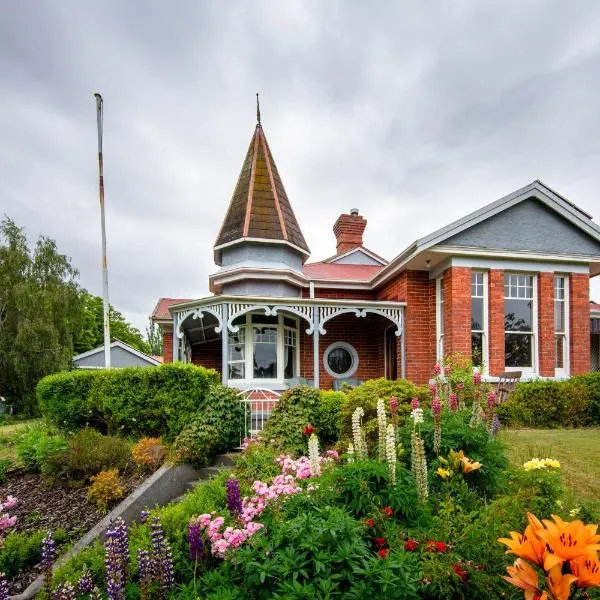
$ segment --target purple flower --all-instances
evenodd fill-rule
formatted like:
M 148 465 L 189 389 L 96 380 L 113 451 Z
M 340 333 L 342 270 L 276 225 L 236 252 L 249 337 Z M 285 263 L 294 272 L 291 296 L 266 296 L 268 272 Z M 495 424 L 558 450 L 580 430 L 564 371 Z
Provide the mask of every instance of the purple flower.
M 107 595 L 109 600 L 123 600 L 124 596 L 125 582 L 125 577 L 123 569 L 123 564 L 119 544 L 114 531 L 108 530 L 105 542 L 105 578 Z
M 198 561 L 202 560 L 204 551 L 204 546 L 201 535 L 201 529 L 199 523 L 195 520 L 192 519 L 188 526 L 188 532 L 189 552 L 190 560 L 194 561 Z
M 242 511 L 242 501 L 241 503 L 239 484 L 237 480 L 233 478 L 229 478 L 226 483 L 226 487 L 227 507 L 231 515 L 235 518 L 239 516 Z
M 458 398 L 456 393 L 451 393 L 449 396 L 449 406 L 450 410 L 454 411 L 457 410 L 458 406 Z
M 86 567 L 83 571 L 81 576 L 77 584 L 77 594 L 91 594 L 93 587 L 93 583 L 90 570 Z
M 52 574 L 54 562 L 56 558 L 56 550 L 52 532 L 49 531 L 42 541 L 42 557 L 41 566 L 44 576 L 44 587 L 46 591 L 46 595 L 50 596 L 52 588 Z
M 3 572 L 0 572 L 0 600 L 9 600 L 9 592 L 8 585 L 7 581 Z
M 164 590 L 172 587 L 174 583 L 173 561 L 170 546 L 165 540 L 159 517 L 155 516 L 152 521 L 151 528 L 152 549 L 151 560 L 153 578 L 157 581 Z
M 58 585 L 56 589 L 52 594 L 52 600 L 76 600 L 77 594 L 75 589 L 70 582 L 66 582 Z
M 150 586 L 152 582 L 153 574 L 152 563 L 150 553 L 146 550 L 138 548 L 137 553 L 137 560 L 138 564 L 141 598 L 145 599 L 149 597 Z
M 139 519 L 139 523 L 141 524 L 145 524 L 149 515 L 149 513 L 147 510 L 143 510 L 141 511 L 140 512 Z
M 501 427 L 501 423 L 499 418 L 497 414 L 494 414 L 492 418 L 491 430 L 493 435 L 495 436 L 497 434 Z
M 411 400 L 411 404 L 412 410 L 418 409 L 419 407 L 419 401 L 418 397 L 413 397 Z

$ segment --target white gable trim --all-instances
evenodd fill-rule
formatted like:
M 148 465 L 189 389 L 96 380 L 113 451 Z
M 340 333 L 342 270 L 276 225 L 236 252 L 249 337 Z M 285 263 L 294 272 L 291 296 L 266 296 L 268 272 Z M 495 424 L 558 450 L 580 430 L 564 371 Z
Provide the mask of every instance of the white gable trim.
M 160 362 L 119 340 L 116 340 L 110 344 L 110 349 L 117 347 L 136 356 L 141 359 L 153 365 L 157 366 L 161 364 Z M 102 353 L 104 350 L 104 345 L 77 355 L 72 358 L 72 362 L 91 356 Z
M 358 246 L 342 254 L 336 255 L 327 259 L 322 262 L 327 263 L 337 263 L 340 259 L 353 255 L 351 254 L 360 253 L 374 260 L 381 265 L 384 266 L 388 264 L 386 260 L 382 258 L 370 251 L 366 247 Z

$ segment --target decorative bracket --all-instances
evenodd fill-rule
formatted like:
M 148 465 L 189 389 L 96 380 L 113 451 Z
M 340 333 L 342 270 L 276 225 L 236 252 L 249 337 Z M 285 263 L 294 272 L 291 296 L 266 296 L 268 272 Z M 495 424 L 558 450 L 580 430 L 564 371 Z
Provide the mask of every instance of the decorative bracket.
M 184 311 L 175 313 L 175 328 L 178 339 L 183 339 L 184 333 L 182 327 L 184 321 L 190 316 L 194 319 L 203 319 L 204 313 L 208 313 L 216 317 L 218 324 L 215 328 L 215 333 L 221 333 L 223 326 L 223 309 L 222 304 L 216 303 L 215 304 L 196 308 L 192 308 Z
M 323 306 L 320 310 L 320 318 L 318 327 L 320 335 L 325 335 L 326 331 L 323 326 L 328 321 L 342 314 L 353 314 L 357 317 L 365 316 L 362 312 L 360 308 L 355 308 L 328 306 Z
M 283 305 L 276 305 L 268 308 L 266 314 L 276 316 L 279 310 L 294 314 L 299 317 L 307 321 L 309 326 L 306 330 L 306 334 L 310 335 L 314 332 L 315 324 L 312 317 L 312 306 L 308 305 L 289 306 Z

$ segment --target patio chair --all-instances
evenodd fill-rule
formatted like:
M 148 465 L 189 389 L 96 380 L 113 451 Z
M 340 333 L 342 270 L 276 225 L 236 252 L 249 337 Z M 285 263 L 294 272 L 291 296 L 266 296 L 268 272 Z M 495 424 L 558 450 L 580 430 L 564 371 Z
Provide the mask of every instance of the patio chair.
M 522 371 L 512 371 L 508 372 L 505 372 L 500 375 L 496 388 L 496 400 L 497 404 L 501 404 L 506 401 L 510 393 L 514 390 L 522 375 Z

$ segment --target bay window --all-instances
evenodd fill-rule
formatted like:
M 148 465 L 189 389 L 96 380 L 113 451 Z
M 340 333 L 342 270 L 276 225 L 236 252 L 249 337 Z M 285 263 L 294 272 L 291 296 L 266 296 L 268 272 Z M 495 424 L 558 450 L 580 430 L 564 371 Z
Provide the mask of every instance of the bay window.
M 487 363 L 487 288 L 487 273 L 474 271 L 473 270 L 471 279 L 471 349 L 472 359 L 474 366 L 481 367 Z
M 568 305 L 568 281 L 565 275 L 557 275 L 554 279 L 554 321 L 555 343 L 555 375 L 568 375 Z
M 294 318 L 284 317 L 283 315 L 269 316 L 257 313 L 247 313 L 234 321 L 234 325 L 239 326 L 239 332 L 229 332 L 228 356 L 229 378 L 233 380 L 251 381 L 255 380 L 266 381 L 280 381 L 297 377 L 299 372 L 298 333 L 298 321 Z
M 527 274 L 506 273 L 504 277 L 504 317 L 505 339 L 505 365 L 507 369 L 519 369 L 529 371 L 535 371 L 536 341 L 536 315 L 537 308 L 535 302 L 535 276 Z

